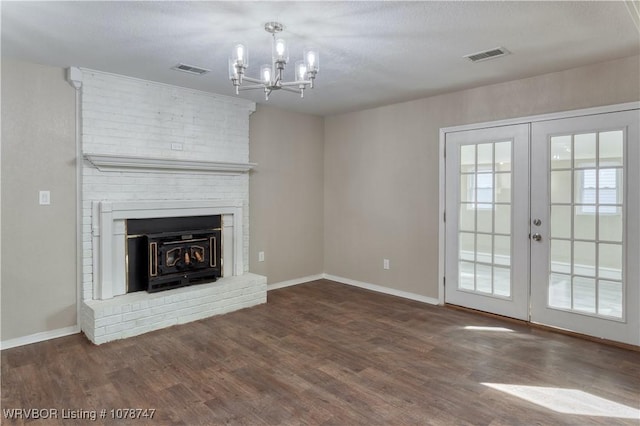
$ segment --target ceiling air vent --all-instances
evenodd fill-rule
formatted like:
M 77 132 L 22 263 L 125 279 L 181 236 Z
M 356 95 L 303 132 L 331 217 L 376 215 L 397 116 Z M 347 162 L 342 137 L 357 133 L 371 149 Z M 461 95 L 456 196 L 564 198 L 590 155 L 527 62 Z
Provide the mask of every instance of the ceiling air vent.
M 497 58 L 511 53 L 506 49 L 502 47 L 498 47 L 492 49 L 463 56 L 467 59 L 473 62 L 477 62 Z
M 191 74 L 198 75 L 202 75 L 207 73 L 211 71 L 210 70 L 190 65 L 189 65 L 181 63 L 171 68 L 174 70 L 185 72 Z

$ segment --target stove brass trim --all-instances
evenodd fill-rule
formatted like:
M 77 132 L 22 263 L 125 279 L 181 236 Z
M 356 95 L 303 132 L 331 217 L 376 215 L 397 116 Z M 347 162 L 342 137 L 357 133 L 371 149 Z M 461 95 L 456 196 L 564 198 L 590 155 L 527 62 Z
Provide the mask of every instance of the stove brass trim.
M 149 274 L 152 278 L 153 277 L 157 276 L 158 271 L 157 258 L 157 242 L 153 242 L 149 244 Z
M 211 237 L 210 238 L 210 266 L 213 267 L 217 267 L 217 245 L 216 243 L 217 241 L 215 236 Z

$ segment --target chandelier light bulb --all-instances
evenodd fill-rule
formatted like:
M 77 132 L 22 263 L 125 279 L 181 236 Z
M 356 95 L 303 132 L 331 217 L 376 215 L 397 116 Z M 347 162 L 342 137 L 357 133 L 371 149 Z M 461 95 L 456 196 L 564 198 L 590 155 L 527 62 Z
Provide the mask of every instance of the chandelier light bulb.
M 267 85 L 271 83 L 271 69 L 270 65 L 264 65 L 261 67 L 261 71 L 262 81 Z
M 228 66 L 229 73 L 229 77 L 231 80 L 238 79 L 238 74 L 236 66 L 236 61 L 230 58 L 228 62 L 229 68 Z
M 286 43 L 283 39 L 278 39 L 275 41 L 276 59 L 282 61 L 282 60 L 286 61 L 288 60 L 287 56 L 287 52 Z
M 247 51 L 244 45 L 242 44 L 237 44 L 234 49 L 234 58 L 237 65 L 244 66 L 248 66 L 248 58 Z
M 319 56 L 317 50 L 312 48 L 308 48 L 304 50 L 304 56 L 306 63 L 308 72 L 314 72 L 318 71 L 319 67 Z
M 305 80 L 306 78 L 307 69 L 306 65 L 304 61 L 297 61 L 296 64 L 296 80 L 301 81 Z

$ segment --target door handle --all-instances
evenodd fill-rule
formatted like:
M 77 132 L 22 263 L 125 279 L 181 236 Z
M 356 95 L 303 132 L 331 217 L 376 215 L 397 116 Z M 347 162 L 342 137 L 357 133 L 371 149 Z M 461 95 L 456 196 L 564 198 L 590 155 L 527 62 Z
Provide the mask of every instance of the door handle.
M 543 239 L 542 238 L 541 234 L 537 233 L 535 233 L 530 237 L 535 241 L 539 242 Z

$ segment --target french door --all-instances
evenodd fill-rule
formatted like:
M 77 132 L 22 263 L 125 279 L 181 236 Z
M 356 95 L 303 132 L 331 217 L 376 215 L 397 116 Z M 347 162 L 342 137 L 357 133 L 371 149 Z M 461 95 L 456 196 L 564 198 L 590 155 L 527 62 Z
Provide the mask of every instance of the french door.
M 638 129 L 639 113 L 635 110 L 474 130 L 446 133 L 445 302 L 640 346 L 640 204 L 640 154 Z
M 529 243 L 528 235 L 529 197 L 527 189 L 529 182 L 529 124 L 516 125 L 451 133 L 446 135 L 446 285 L 445 298 L 446 302 L 520 319 L 528 319 Z
M 639 305 L 640 301 L 638 266 L 640 262 L 638 246 L 640 234 L 639 230 L 640 158 L 638 127 L 639 116 L 637 110 L 537 123 L 532 124 L 531 215 L 532 221 L 531 260 L 531 321 L 562 328 L 602 338 L 640 345 Z

